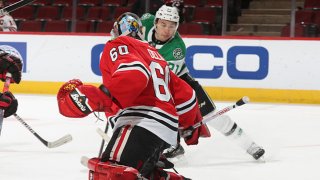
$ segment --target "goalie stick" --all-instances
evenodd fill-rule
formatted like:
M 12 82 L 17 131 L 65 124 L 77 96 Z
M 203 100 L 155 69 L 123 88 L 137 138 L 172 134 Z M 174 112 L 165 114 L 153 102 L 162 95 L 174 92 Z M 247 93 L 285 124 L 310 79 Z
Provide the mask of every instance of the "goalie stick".
M 23 0 L 19 1 L 3 8 L 1 9 L 0 10 L 0 16 L 1 16 L 7 12 L 11 12 L 24 6 L 29 4 L 30 3 L 34 2 L 36 0 Z
M 98 134 L 102 137 L 102 140 L 98 156 L 100 159 L 103 151 L 104 145 L 106 140 L 103 138 L 102 134 L 105 134 L 108 138 L 107 134 L 109 126 L 109 123 L 107 119 L 107 125 L 106 123 L 105 131 L 103 132 L 99 132 L 103 130 L 99 129 L 97 129 Z M 109 142 L 108 140 L 107 143 Z
M 188 136 L 192 134 L 193 130 L 210 121 L 226 113 L 235 108 L 243 105 L 249 102 L 249 97 L 245 96 L 244 96 L 233 105 L 228 106 L 220 110 L 213 114 L 209 114 L 205 116 L 203 120 L 184 130 L 182 129 L 180 129 L 181 133 L 179 134 L 183 137 L 184 137 Z
M 99 153 L 99 158 L 101 158 L 102 151 L 104 146 L 104 144 L 109 142 L 111 138 L 106 134 L 107 132 L 108 126 L 107 124 L 105 132 L 102 130 L 103 129 L 97 128 L 96 132 L 101 136 L 102 140 L 102 141 Z M 88 167 L 88 163 L 89 159 L 87 156 L 82 156 L 80 161 L 81 163 L 84 167 Z
M 104 132 L 101 130 L 103 129 L 97 128 L 96 132 L 101 136 L 101 139 L 102 137 L 106 144 L 107 143 L 109 142 L 111 138 Z

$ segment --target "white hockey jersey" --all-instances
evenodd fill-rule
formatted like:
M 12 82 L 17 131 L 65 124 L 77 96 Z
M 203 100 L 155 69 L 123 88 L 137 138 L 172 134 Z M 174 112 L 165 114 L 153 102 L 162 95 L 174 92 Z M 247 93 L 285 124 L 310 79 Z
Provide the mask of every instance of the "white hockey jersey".
M 16 32 L 17 30 L 17 26 L 12 16 L 7 13 L 3 14 L 5 15 L 0 16 L 0 31 L 7 32 Z

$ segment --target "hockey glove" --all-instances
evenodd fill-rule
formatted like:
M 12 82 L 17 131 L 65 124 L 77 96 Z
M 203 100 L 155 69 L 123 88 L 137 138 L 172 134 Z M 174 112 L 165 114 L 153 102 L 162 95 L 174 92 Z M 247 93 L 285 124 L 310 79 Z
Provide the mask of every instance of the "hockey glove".
M 18 105 L 18 101 L 17 100 L 13 95 L 11 92 L 8 91 L 4 93 L 0 93 L 0 109 L 4 109 L 4 118 L 8 117 L 15 113 L 16 113 Z
M 200 135 L 199 134 L 199 130 L 197 127 L 196 129 L 191 126 L 185 129 L 179 130 L 180 136 L 184 138 L 185 143 L 188 145 L 194 145 L 198 144 L 198 139 Z
M 184 128 L 179 130 L 180 136 L 183 137 L 187 145 L 194 145 L 198 144 L 198 141 L 199 137 L 211 137 L 211 134 L 206 124 L 202 124 L 200 127 L 196 128 L 192 127 L 194 126 L 189 126 L 188 128 Z M 195 124 L 199 122 L 202 121 L 203 118 L 202 117 L 199 109 L 198 110 L 194 121 L 194 125 Z
M 59 91 L 57 95 L 57 99 L 60 113 L 67 117 L 73 117 L 77 118 L 84 117 L 88 115 L 94 111 L 108 111 L 110 107 L 112 102 L 110 97 L 109 97 L 98 88 L 94 86 L 90 85 L 85 85 L 78 79 L 73 79 L 63 84 Z
M 11 56 L 9 55 L 5 52 L 1 50 L 0 51 L 0 79 L 3 81 L 5 81 L 7 72 L 11 73 L 12 77 L 12 81 L 11 82 L 19 84 L 21 80 L 21 77 L 22 63 L 20 59 L 14 56 Z

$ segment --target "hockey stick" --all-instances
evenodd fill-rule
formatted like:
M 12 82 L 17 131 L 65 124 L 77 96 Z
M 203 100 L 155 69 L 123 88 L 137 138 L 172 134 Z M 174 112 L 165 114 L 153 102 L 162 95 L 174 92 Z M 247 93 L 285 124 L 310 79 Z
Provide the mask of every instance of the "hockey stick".
M 0 10 L 0 15 L 3 16 L 1 15 L 5 14 L 5 12 L 11 12 L 24 6 L 29 4 L 30 3 L 34 2 L 36 0 L 23 0 L 19 1 L 3 8 L 1 9 Z
M 201 121 L 188 128 L 183 130 L 181 128 L 181 136 L 184 137 L 188 136 L 192 134 L 193 130 L 210 121 L 226 113 L 235 108 L 243 105 L 249 102 L 249 97 L 245 96 L 244 96 L 233 105 L 228 106 L 211 115 L 209 114 Z
M 44 139 L 29 126 L 22 118 L 15 113 L 14 116 L 17 120 L 23 124 L 29 131 L 47 147 L 49 148 L 53 148 L 58 147 L 71 141 L 72 140 L 72 136 L 69 134 L 62 137 L 57 140 L 50 142 Z
M 8 73 L 6 75 L 6 80 L 4 84 L 3 91 L 4 92 L 8 91 L 10 84 L 11 79 L 11 75 L 12 74 Z M 5 110 L 1 109 L 0 114 L 0 134 L 1 136 L 2 124 L 3 126 L 4 111 Z
M 72 140 L 72 136 L 70 134 L 66 135 L 55 141 L 51 142 L 45 140 L 34 131 L 22 118 L 15 113 L 14 112 L 14 117 L 20 122 L 35 136 L 47 147 L 49 148 L 53 148 L 58 147 L 62 145 L 71 141 Z M 4 85 L 3 92 L 5 92 L 9 90 L 11 75 L 12 74 L 8 73 L 6 75 L 6 81 Z
M 99 158 L 101 158 L 102 151 L 104 146 L 104 143 L 108 143 L 110 141 L 110 137 L 106 134 L 107 132 L 107 126 L 105 132 L 103 131 L 99 128 L 97 128 L 96 132 L 100 135 L 103 140 L 102 141 L 99 153 Z M 88 167 L 88 164 L 89 158 L 85 156 L 82 156 L 81 159 L 81 161 L 80 161 L 83 166 Z
M 103 131 L 99 128 L 97 128 L 96 132 L 100 135 L 103 140 L 102 141 L 99 153 L 99 158 L 101 158 L 102 150 L 103 152 L 104 143 L 108 143 L 109 142 L 111 138 L 106 134 L 108 130 L 107 131 L 108 127 L 107 126 L 105 132 Z M 85 156 L 82 156 L 81 159 L 81 161 L 80 161 L 83 166 L 88 167 L 88 164 L 89 158 Z M 109 124 L 105 125 L 108 126 L 108 125 Z
M 101 130 L 103 129 L 97 128 L 96 132 L 104 139 L 105 143 L 108 143 L 109 142 L 111 138 L 103 131 Z

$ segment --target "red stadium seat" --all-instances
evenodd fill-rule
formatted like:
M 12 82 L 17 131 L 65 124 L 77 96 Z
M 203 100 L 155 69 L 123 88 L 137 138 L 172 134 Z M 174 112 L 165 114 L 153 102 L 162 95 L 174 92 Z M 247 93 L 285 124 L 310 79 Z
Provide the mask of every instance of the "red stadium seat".
M 35 10 L 33 6 L 28 5 L 23 7 L 22 7 L 12 12 L 11 13 L 12 17 L 15 19 L 19 19 L 30 20 L 34 19 L 34 10 Z
M 101 19 L 101 15 L 102 7 L 94 6 L 96 7 L 93 7 L 89 8 L 87 13 L 86 20 L 95 20 L 93 21 L 99 20 Z
M 212 24 L 216 22 L 216 9 L 209 7 L 196 7 L 194 11 L 193 22 L 197 22 L 201 23 Z
M 8 5 L 13 4 L 21 0 L 7 0 L 6 2 Z
M 305 25 L 303 24 L 296 24 L 295 29 L 295 37 L 304 37 L 304 31 Z M 282 28 L 281 35 L 283 37 L 290 37 L 290 24 L 287 25 Z
M 307 23 L 311 23 L 313 19 L 314 13 L 314 11 L 312 10 L 298 10 L 300 11 L 296 11 L 295 16 L 296 20 L 294 21 L 297 23 L 302 23 L 300 22 Z
M 204 31 L 203 33 L 203 26 L 201 24 L 195 23 L 183 23 L 179 25 L 178 31 L 180 34 L 189 35 L 203 35 Z
M 58 7 L 54 6 L 41 6 L 43 7 L 39 7 L 38 12 L 36 18 L 36 19 L 47 20 L 56 20 L 60 18 L 60 12 Z
M 62 19 L 67 20 L 71 20 L 72 18 L 72 10 L 73 12 L 72 6 L 68 6 L 70 7 L 66 7 L 63 9 L 62 18 Z M 83 7 L 77 6 L 76 11 L 76 19 L 80 20 L 84 19 L 85 11 Z
M 61 6 L 65 7 L 68 6 L 72 6 L 73 0 L 53 0 L 52 5 L 57 6 Z
M 47 32 L 70 32 L 70 23 L 69 21 L 61 20 L 56 20 L 52 21 L 47 21 L 45 24 L 45 26 L 44 31 Z
M 184 6 L 187 7 L 198 7 L 203 6 L 203 4 L 201 0 L 184 0 Z
M 205 6 L 212 7 L 222 7 L 223 5 L 223 0 L 206 0 L 206 2 Z
M 41 32 L 42 30 L 42 23 L 41 21 L 27 20 L 28 21 L 24 21 L 20 22 L 19 26 L 18 30 L 19 28 L 19 31 L 26 32 Z
M 103 0 L 103 6 L 110 6 L 114 7 L 123 6 L 124 4 L 124 0 Z
M 318 0 L 305 0 L 304 4 L 304 8 L 309 9 L 319 9 L 320 7 L 320 1 Z
M 76 23 L 76 27 L 75 32 L 92 32 L 93 30 L 92 26 L 93 22 L 87 21 L 77 21 Z
M 320 11 L 314 11 L 314 16 L 313 23 L 318 24 L 316 25 L 320 26 Z
M 118 17 L 122 14 L 126 12 L 130 12 L 131 10 L 131 8 L 127 7 L 117 7 L 115 10 L 114 14 L 113 19 L 116 19 Z
M 51 0 L 38 0 L 36 1 L 35 1 L 31 4 L 35 6 L 40 6 L 51 5 Z
M 184 8 L 185 10 L 182 16 L 183 16 L 185 22 L 189 22 L 192 21 L 195 7 L 186 7 Z
M 103 20 L 111 20 L 113 16 L 110 8 L 109 7 L 106 7 L 102 8 L 101 12 L 101 16 L 99 17 Z
M 101 5 L 101 4 L 100 0 L 78 0 L 78 5 L 89 6 L 97 6 Z
M 132 7 L 137 1 L 138 0 L 127 0 L 127 2 L 126 6 L 128 7 Z
M 112 30 L 114 22 L 112 21 L 101 21 L 103 22 L 99 22 L 97 25 L 97 27 L 96 32 L 103 33 L 110 33 L 111 29 Z

